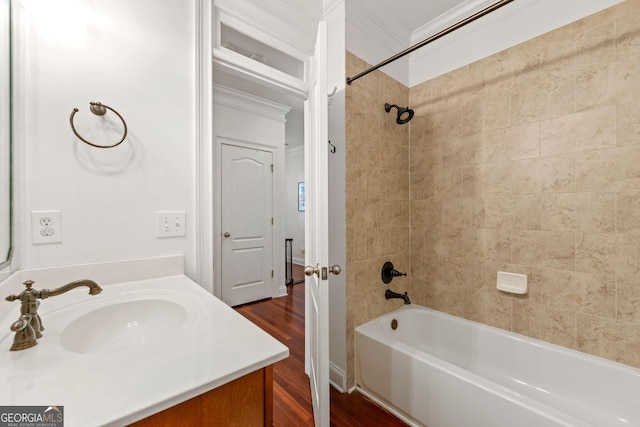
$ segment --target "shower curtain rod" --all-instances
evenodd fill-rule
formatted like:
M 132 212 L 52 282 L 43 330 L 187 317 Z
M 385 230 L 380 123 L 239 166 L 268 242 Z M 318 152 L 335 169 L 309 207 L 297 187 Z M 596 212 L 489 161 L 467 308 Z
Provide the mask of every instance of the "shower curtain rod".
M 403 51 L 360 73 L 352 77 L 348 77 L 345 82 L 349 85 L 354 81 L 378 69 L 438 39 L 476 20 L 510 3 L 515 0 L 501 0 L 487 7 L 451 26 L 406 49 Z

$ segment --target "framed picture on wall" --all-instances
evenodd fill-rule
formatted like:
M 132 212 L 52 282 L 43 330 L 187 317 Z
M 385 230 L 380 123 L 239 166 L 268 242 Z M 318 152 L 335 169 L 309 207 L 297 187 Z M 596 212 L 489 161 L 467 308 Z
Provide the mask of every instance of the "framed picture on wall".
M 304 212 L 305 210 L 305 186 L 304 182 L 298 182 L 298 211 L 300 212 Z

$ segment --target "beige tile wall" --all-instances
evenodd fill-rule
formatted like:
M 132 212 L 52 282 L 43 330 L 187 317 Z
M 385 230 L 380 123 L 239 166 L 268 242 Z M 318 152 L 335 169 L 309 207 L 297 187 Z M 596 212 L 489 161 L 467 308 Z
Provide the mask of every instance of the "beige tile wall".
M 433 308 L 640 368 L 640 0 L 627 0 L 612 8 L 410 89 L 377 70 L 347 87 L 347 335 L 349 388 L 354 384 L 353 328 L 401 305 L 400 301 L 385 301 L 380 269 L 384 261 L 391 260 L 399 270 L 409 272 L 411 277 L 394 279 L 391 285 L 394 291 L 409 291 L 413 301 Z M 495 289 L 495 277 L 498 270 L 528 274 L 529 292 L 526 296 L 510 296 Z M 409 125 L 400 126 L 382 109 L 385 102 L 411 106 L 417 113 Z M 347 52 L 347 75 L 353 75 L 370 65 Z
M 628 0 L 617 6 L 410 89 L 410 103 L 417 113 L 411 124 L 410 144 L 411 292 L 417 302 L 447 312 L 640 368 L 640 1 Z M 496 273 L 501 270 L 528 274 L 530 291 L 526 296 L 512 296 L 495 290 Z
M 352 387 L 354 383 L 354 372 L 353 333 L 356 326 L 403 305 L 399 300 L 385 300 L 384 293 L 387 286 L 379 279 L 383 263 L 389 259 L 399 271 L 410 273 L 409 240 L 409 126 L 396 124 L 395 108 L 389 114 L 384 111 L 384 103 L 408 106 L 409 89 L 381 72 L 377 71 L 349 86 L 346 91 L 346 136 L 347 144 L 346 151 L 347 283 L 347 312 L 348 386 Z M 346 73 L 351 76 L 369 67 L 367 63 L 347 53 Z M 397 292 L 409 291 L 410 279 L 402 277 L 393 280 L 390 287 Z

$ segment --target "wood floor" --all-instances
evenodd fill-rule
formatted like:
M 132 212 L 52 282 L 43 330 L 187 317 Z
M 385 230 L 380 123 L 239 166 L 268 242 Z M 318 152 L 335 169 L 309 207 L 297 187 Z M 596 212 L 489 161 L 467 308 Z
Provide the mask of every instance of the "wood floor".
M 287 346 L 291 355 L 286 359 L 275 364 L 273 372 L 274 382 L 274 427 L 294 427 L 313 426 L 312 406 L 309 385 L 309 379 L 304 372 L 304 283 L 288 286 L 288 296 L 267 300 L 236 307 L 237 311 Z M 336 427 L 349 426 L 405 426 L 407 425 L 366 399 L 357 392 L 341 394 L 331 386 L 331 425 Z M 294 278 L 301 274 L 301 267 L 295 265 Z

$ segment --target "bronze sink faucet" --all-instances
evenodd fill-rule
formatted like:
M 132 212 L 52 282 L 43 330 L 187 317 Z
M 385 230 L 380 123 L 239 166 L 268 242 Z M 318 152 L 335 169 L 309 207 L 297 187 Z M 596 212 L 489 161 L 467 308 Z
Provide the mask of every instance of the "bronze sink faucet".
M 47 289 L 38 290 L 32 289 L 33 281 L 28 280 L 23 283 L 27 288 L 18 295 L 10 295 L 6 297 L 6 301 L 12 301 L 19 300 L 21 303 L 21 314 L 18 320 L 13 323 L 10 328 L 15 334 L 13 343 L 10 349 L 12 351 L 23 350 L 35 346 L 38 338 L 42 337 L 42 332 L 44 329 L 41 318 L 37 311 L 40 304 L 39 299 L 43 299 L 54 296 L 60 295 L 78 287 L 85 286 L 89 288 L 89 294 L 94 295 L 99 294 L 102 290 L 98 284 L 91 280 L 84 279 L 71 282 L 53 290 Z

